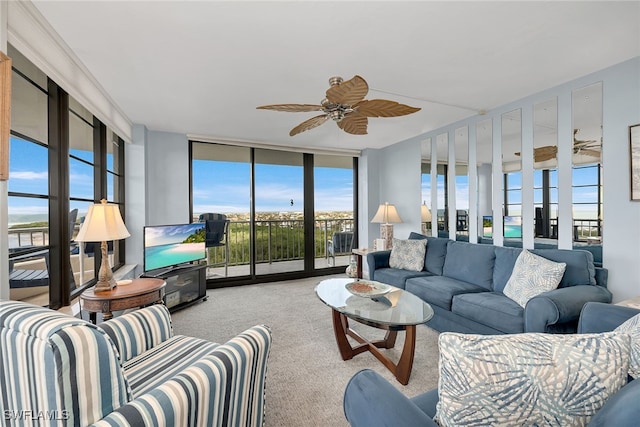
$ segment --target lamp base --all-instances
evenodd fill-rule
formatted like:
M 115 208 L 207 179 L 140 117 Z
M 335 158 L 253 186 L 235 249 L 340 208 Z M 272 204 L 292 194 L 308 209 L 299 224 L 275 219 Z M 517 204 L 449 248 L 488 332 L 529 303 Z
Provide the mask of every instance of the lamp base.
M 95 286 L 94 288 L 94 292 L 99 292 L 110 291 L 114 288 L 116 287 L 116 282 L 113 278 L 109 281 L 98 281 Z
M 384 224 L 384 223 L 380 225 L 380 237 L 385 240 L 385 249 L 390 250 L 388 249 L 392 249 L 393 245 L 393 225 L 391 224 Z
M 116 282 L 113 276 L 111 267 L 109 261 L 108 255 L 107 242 L 103 241 L 101 244 L 101 265 L 98 274 L 98 280 L 94 288 L 94 292 L 98 292 L 109 291 L 116 287 Z

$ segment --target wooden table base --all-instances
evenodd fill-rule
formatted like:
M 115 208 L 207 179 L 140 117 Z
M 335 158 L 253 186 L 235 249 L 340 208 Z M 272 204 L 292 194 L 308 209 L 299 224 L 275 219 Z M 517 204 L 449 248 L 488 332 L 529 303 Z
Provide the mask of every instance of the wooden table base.
M 348 317 L 335 310 L 332 310 L 333 327 L 338 347 L 343 360 L 348 360 L 358 354 L 368 351 L 374 355 L 382 364 L 394 374 L 399 382 L 404 385 L 408 383 L 412 368 L 415 351 L 416 328 L 414 324 L 403 327 L 406 333 L 404 345 L 400 358 L 396 364 L 378 349 L 381 348 L 390 349 L 395 346 L 397 331 L 388 330 L 383 340 L 368 341 L 349 327 Z M 347 335 L 356 340 L 359 344 L 354 347 L 348 342 Z

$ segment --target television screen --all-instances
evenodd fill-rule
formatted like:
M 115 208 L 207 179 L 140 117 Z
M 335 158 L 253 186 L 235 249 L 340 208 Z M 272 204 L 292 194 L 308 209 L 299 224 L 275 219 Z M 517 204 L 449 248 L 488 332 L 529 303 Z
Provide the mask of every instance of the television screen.
M 522 218 L 519 216 L 504 216 L 504 238 L 522 238 Z
M 198 223 L 175 225 L 151 226 L 145 226 L 143 235 L 144 253 L 144 270 L 145 272 L 200 260 L 206 258 L 205 237 L 205 229 L 206 223 Z
M 493 228 L 492 220 L 492 216 L 483 216 L 483 225 L 482 223 L 483 231 L 483 237 L 492 237 L 492 226 Z

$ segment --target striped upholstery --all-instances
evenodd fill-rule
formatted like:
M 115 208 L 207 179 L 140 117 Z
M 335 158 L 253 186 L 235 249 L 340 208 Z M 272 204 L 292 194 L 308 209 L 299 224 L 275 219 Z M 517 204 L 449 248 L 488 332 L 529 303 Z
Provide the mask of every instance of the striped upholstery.
M 204 357 L 172 378 L 118 409 L 99 422 L 94 426 L 165 426 L 170 427 L 199 426 L 262 426 L 264 419 L 264 400 L 266 365 L 271 342 L 271 332 L 266 326 L 255 326 L 215 349 L 211 354 Z
M 0 413 L 6 419 L 8 414 L 15 414 L 6 421 L 8 425 L 33 426 L 55 425 L 74 426 L 85 426 L 98 420 L 130 400 L 127 384 L 112 343 L 101 329 L 82 320 L 50 310 L 21 302 L 9 301 L 0 301 Z M 44 414 L 58 420 L 49 421 L 29 415 L 25 411 L 29 411 L 33 414 Z
M 96 326 L 82 320 L 53 311 L 21 302 L 0 301 L 0 414 L 22 414 L 22 418 L 2 420 L 9 426 L 173 426 L 177 427 L 202 426 L 261 426 L 264 421 L 264 400 L 266 365 L 271 344 L 271 333 L 267 326 L 255 326 L 222 345 L 184 336 L 173 336 L 168 311 L 160 305 L 145 308 Z M 25 410 L 33 414 L 51 414 L 52 420 L 25 415 Z M 125 363 L 120 364 L 118 349 Z
M 113 319 L 100 325 L 105 332 L 109 335 L 119 352 L 122 362 L 125 362 L 134 357 L 139 355 L 165 341 L 173 336 L 169 311 L 164 305 L 159 304 L 148 307 L 144 310 L 139 310 Z
M 179 335 L 181 336 L 176 336 L 146 352 L 124 363 L 123 367 L 134 396 L 138 396 L 168 380 L 184 369 L 212 352 L 220 345 L 203 340 Z

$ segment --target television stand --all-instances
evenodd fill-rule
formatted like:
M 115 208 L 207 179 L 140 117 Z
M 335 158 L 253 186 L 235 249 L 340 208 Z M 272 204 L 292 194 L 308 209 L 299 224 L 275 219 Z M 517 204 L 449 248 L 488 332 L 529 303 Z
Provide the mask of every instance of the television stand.
M 187 307 L 199 301 L 206 301 L 208 297 L 206 293 L 206 264 L 194 264 L 170 269 L 151 271 L 144 274 L 140 277 L 147 277 L 160 278 L 166 281 L 164 303 L 171 312 Z

